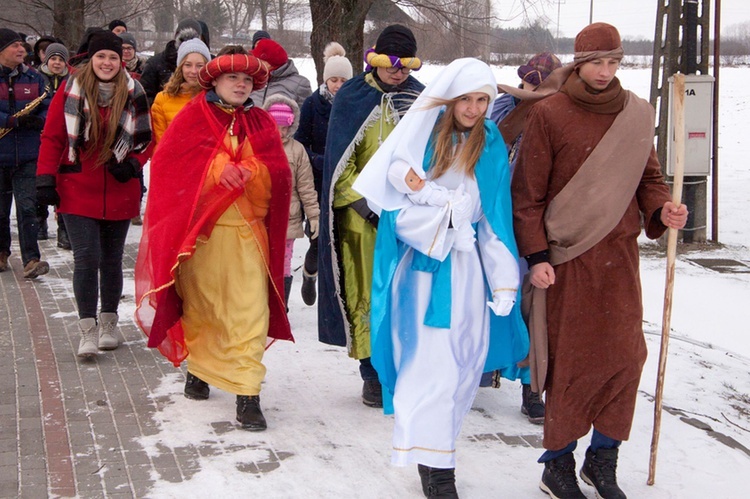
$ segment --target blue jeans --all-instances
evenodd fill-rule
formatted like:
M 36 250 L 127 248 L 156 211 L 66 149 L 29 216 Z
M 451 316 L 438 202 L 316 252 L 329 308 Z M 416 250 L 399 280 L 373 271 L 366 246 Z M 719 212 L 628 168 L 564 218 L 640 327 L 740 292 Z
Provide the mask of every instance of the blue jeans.
M 12 201 L 15 198 L 19 238 L 22 260 L 24 267 L 31 259 L 40 259 L 40 252 L 37 240 L 39 226 L 36 211 L 36 162 L 32 161 L 17 165 L 0 165 L 0 252 L 4 252 L 10 255 L 11 238 L 10 227 L 10 213 Z
M 131 220 L 112 221 L 96 219 L 70 214 L 63 214 L 65 225 L 73 251 L 74 259 L 73 288 L 80 319 L 97 317 L 97 306 L 101 290 L 101 312 L 117 313 L 119 303 L 123 287 L 123 275 L 122 264 L 125 242 Z

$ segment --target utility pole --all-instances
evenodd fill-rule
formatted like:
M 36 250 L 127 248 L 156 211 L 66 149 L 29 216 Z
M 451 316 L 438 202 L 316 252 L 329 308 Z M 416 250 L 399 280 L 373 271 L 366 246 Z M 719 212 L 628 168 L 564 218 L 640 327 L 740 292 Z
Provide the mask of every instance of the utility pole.
M 656 132 L 658 157 L 666 176 L 667 170 L 667 150 L 669 143 L 668 117 L 669 103 L 669 78 L 678 72 L 688 75 L 708 75 L 709 19 L 710 0 L 685 0 L 678 2 L 671 0 L 659 0 L 657 15 L 652 67 L 651 92 L 650 100 L 657 110 L 658 119 Z M 703 175 L 691 175 L 685 172 L 683 201 L 689 206 L 690 214 L 686 226 L 681 232 L 683 242 L 689 243 L 706 242 L 707 210 L 707 177 Z M 700 25 L 700 38 L 697 34 Z

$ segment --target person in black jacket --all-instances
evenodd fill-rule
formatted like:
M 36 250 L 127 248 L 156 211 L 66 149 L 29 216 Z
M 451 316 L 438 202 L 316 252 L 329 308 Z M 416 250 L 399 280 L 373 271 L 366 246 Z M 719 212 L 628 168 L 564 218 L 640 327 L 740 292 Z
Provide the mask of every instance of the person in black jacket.
M 140 81 L 150 102 L 152 102 L 157 93 L 161 91 L 166 83 L 175 71 L 177 64 L 177 50 L 180 44 L 187 40 L 200 37 L 202 33 L 202 28 L 199 22 L 194 19 L 188 18 L 180 21 L 175 32 L 175 38 L 166 44 L 164 51 L 156 54 L 148 60 L 141 76 Z
M 20 248 L 25 278 L 35 278 L 49 271 L 49 264 L 41 259 L 37 238 L 39 227 L 36 214 L 36 166 L 41 134 L 50 100 L 45 94 L 45 81 L 42 75 L 23 63 L 27 51 L 19 34 L 9 29 L 0 28 L 0 97 L 0 182 L 0 272 L 7 270 L 11 244 L 10 223 L 11 204 L 15 197 Z
M 299 126 L 294 138 L 305 146 L 313 168 L 314 182 L 319 204 L 322 186 L 323 164 L 329 117 L 335 95 L 344 82 L 352 78 L 353 72 L 351 62 L 345 57 L 346 53 L 342 46 L 335 42 L 331 42 L 324 48 L 324 83 L 310 96 L 305 100 L 301 108 L 300 121 Z M 310 246 L 306 255 L 303 270 L 303 281 L 301 291 L 303 301 L 308 305 L 313 305 L 316 300 L 316 283 L 318 267 L 318 247 L 317 238 L 310 240 Z

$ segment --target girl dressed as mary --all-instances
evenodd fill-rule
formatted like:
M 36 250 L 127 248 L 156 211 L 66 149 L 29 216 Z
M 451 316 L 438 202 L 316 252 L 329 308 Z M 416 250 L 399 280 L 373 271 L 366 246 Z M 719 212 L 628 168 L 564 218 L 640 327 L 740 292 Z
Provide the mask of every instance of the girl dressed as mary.
M 513 237 L 509 170 L 506 147 L 496 125 L 488 118 L 498 89 L 490 67 L 477 59 L 467 58 L 454 61 L 430 83 L 365 168 L 354 185 L 380 217 L 375 251 L 372 297 L 372 361 L 382 382 L 385 413 L 395 413 L 392 462 L 400 467 L 416 462 L 425 496 L 458 497 L 455 484 L 455 443 L 465 415 L 469 412 L 483 372 L 496 369 L 515 380 L 519 364 L 528 354 L 528 335 L 519 310 L 519 274 L 516 245 Z

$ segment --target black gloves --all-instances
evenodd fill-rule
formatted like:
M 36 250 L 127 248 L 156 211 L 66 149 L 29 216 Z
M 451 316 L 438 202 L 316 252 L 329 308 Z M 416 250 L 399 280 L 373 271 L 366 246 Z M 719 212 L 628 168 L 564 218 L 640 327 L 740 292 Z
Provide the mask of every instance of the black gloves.
M 51 205 L 59 206 L 60 202 L 60 198 L 56 188 L 56 181 L 54 175 L 41 175 L 36 178 L 37 194 L 37 203 L 44 206 Z
M 355 210 L 359 215 L 376 228 L 378 227 L 379 218 L 369 207 L 365 198 L 362 198 L 350 204 L 349 207 Z
M 23 128 L 32 130 L 41 131 L 43 128 L 45 123 L 45 119 L 39 116 L 33 115 L 24 115 L 17 118 L 16 119 L 19 128 Z
M 129 158 L 125 158 L 122 163 L 118 163 L 114 155 L 107 167 L 109 172 L 114 176 L 117 181 L 123 183 L 127 182 L 132 179 L 137 177 L 140 171 L 140 165 L 136 159 L 131 157 Z

